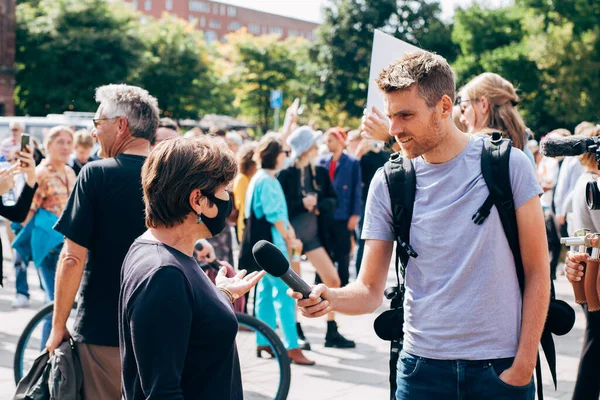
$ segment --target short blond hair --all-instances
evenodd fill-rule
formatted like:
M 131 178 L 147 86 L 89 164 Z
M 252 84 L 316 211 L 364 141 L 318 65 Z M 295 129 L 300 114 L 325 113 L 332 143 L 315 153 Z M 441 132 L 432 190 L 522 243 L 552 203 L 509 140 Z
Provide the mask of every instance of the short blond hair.
M 69 134 L 73 140 L 74 136 L 74 131 L 69 127 L 65 125 L 60 125 L 52 128 L 50 130 L 44 139 L 44 147 L 47 151 L 49 147 L 60 134 L 64 132 Z
M 409 90 L 416 85 L 420 96 L 424 99 L 427 105 L 430 109 L 436 106 L 443 96 L 446 95 L 454 102 L 455 94 L 455 76 L 453 71 L 447 61 L 443 57 L 433 53 L 424 51 L 426 52 L 411 52 L 407 53 L 400 59 L 391 64 L 379 74 L 376 82 L 380 90 L 385 93 L 392 93 L 398 91 Z

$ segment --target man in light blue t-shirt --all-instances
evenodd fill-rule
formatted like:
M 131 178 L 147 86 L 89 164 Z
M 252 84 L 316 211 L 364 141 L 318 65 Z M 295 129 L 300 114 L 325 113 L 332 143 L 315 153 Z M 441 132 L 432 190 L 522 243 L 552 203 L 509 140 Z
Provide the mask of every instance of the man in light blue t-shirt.
M 406 272 L 404 343 L 397 370 L 397 398 L 414 400 L 427 399 L 534 399 L 535 391 L 532 375 L 536 365 L 538 346 L 548 310 L 550 281 L 548 271 L 548 255 L 543 214 L 539 199 L 542 192 L 531 163 L 518 148 L 511 151 L 509 171 L 516 211 L 525 277 L 524 297 L 522 301 L 513 256 L 495 207 L 483 225 L 475 225 L 470 218 L 490 195 L 480 168 L 483 138 L 466 134 L 456 128 L 451 118 L 455 89 L 454 73 L 442 57 L 426 52 L 408 54 L 382 71 L 377 82 L 384 95 L 392 135 L 405 156 L 412 159 L 416 175 L 416 193 L 410 235 L 412 247 L 420 256 L 410 259 Z M 363 235 L 366 242 L 361 272 L 358 281 L 340 289 L 330 289 L 322 285 L 315 287 L 310 298 L 298 302 L 305 316 L 317 317 L 333 311 L 350 314 L 371 313 L 381 304 L 393 250 L 394 232 L 390 197 L 383 171 L 379 170 L 372 181 L 367 201 Z

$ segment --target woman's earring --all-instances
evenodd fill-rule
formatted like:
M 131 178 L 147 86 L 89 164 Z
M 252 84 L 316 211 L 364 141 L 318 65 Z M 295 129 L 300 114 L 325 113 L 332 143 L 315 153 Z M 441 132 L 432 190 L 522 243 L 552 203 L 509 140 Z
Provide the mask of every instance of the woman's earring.
M 199 214 L 201 213 L 197 214 L 197 224 L 201 224 L 202 222 L 201 214 Z

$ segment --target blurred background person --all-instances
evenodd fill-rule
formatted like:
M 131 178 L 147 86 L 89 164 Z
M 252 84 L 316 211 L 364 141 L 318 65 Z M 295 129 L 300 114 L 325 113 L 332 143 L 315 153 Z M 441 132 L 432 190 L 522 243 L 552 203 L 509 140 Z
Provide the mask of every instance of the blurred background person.
M 535 167 L 535 161 L 532 154 L 525 145 L 527 140 L 526 127 L 517 107 L 520 100 L 513 85 L 498 74 L 487 72 L 477 76 L 467 83 L 460 91 L 456 101 L 463 117 L 461 121 L 465 124 L 470 134 L 490 134 L 494 131 L 500 131 L 504 137 L 512 140 L 513 146 L 525 152 Z
M 179 138 L 166 141 L 149 154 L 142 171 L 142 175 L 147 231 L 134 241 L 124 261 L 119 299 L 119 338 L 122 366 L 122 396 L 127 400 L 154 398 L 207 399 L 243 400 L 243 392 L 239 360 L 235 341 L 238 325 L 231 303 L 252 288 L 265 273 L 257 272 L 247 275 L 242 271 L 232 278 L 226 278 L 224 266 L 216 277 L 216 288 L 201 270 L 193 256 L 197 240 L 217 235 L 223 230 L 232 204 L 226 189 L 238 169 L 233 155 L 224 144 L 208 138 L 193 140 Z
M 226 132 L 225 139 L 228 146 L 233 152 L 236 155 L 239 149 L 243 144 L 243 140 L 242 136 L 238 133 L 234 131 Z
M 573 189 L 578 179 L 585 170 L 580 161 L 579 157 L 565 157 L 561 165 L 555 190 L 554 199 L 555 212 L 557 221 L 560 226 L 561 236 L 568 236 L 568 231 L 566 219 L 567 212 L 570 208 L 571 200 Z M 581 135 L 590 129 L 594 130 L 594 124 L 587 122 L 582 122 L 576 126 L 574 131 L 575 135 Z
M 319 160 L 318 164 L 327 170 L 336 192 L 338 199 L 337 206 L 331 221 L 328 225 L 332 239 L 332 245 L 330 249 L 331 257 L 337 267 L 342 287 L 349 283 L 349 270 L 352 232 L 356 229 L 361 211 L 362 195 L 362 182 L 360 164 L 356 158 L 343 151 L 346 145 L 347 133 L 338 127 L 328 129 L 325 135 L 325 142 L 330 153 Z
M 586 320 L 586 325 L 583 346 L 572 400 L 588 400 L 600 398 L 600 346 L 600 312 L 589 312 L 586 304 L 582 305 Z M 600 171 L 594 155 L 589 152 L 579 157 L 584 170 L 577 181 L 572 192 L 572 210 L 567 216 L 569 233 L 571 237 L 576 230 L 584 228 L 589 229 L 593 232 L 600 232 L 600 212 L 588 209 L 586 199 L 586 184 L 591 181 L 598 182 Z M 588 254 L 577 253 L 575 254 L 570 252 L 568 257 L 566 270 L 568 279 L 574 281 L 584 279 L 584 272 L 580 270 L 580 262 L 587 262 Z M 600 127 L 596 125 L 595 129 L 585 129 L 582 134 L 589 137 L 595 137 L 600 136 Z
M 15 184 L 15 175 L 21 173 L 25 174 L 25 183 L 15 203 L 11 205 L 0 201 L 0 215 L 18 226 L 27 218 L 34 195 L 37 189 L 36 170 L 31 147 L 29 147 L 27 152 L 14 151 L 10 154 L 15 154 L 15 158 L 10 160 L 13 167 L 0 171 L 0 195 L 8 192 Z M 16 279 L 16 295 L 11 305 L 14 308 L 29 307 L 29 290 L 27 282 L 27 274 L 26 270 L 27 264 L 24 263 L 18 252 L 15 251 L 15 263 L 14 263 Z M 0 286 L 3 286 L 3 263 L 0 261 Z M 0 241 L 0 260 L 3 260 L 2 256 L 3 251 L 1 239 Z
M 238 173 L 234 179 L 232 186 L 234 199 L 234 206 L 238 213 L 236 231 L 238 242 L 241 243 L 244 229 L 245 211 L 245 206 L 246 194 L 249 182 L 257 171 L 257 165 L 254 158 L 257 145 L 256 143 L 247 143 L 241 147 L 236 155 L 238 164 Z
M 73 146 L 74 133 L 68 126 L 58 126 L 51 129 L 45 139 L 44 146 L 48 155 L 36 169 L 38 187 L 33 199 L 29 213 L 24 223 L 25 227 L 15 240 L 15 246 L 23 258 L 24 262 L 33 259 L 41 279 L 44 290 L 46 302 L 54 301 L 56 268 L 64 237 L 59 233 L 54 231 L 53 227 L 65 208 L 76 181 L 76 177 L 72 168 L 67 165 Z M 35 248 L 29 247 L 27 253 L 22 245 L 17 247 L 17 243 L 25 243 L 25 247 L 32 244 L 25 238 L 35 236 L 37 230 L 54 233 L 43 244 L 44 248 Z M 41 344 L 43 349 L 50 333 L 51 327 L 51 316 L 44 321 Z
M 77 176 L 85 164 L 92 161 L 91 154 L 95 141 L 91 133 L 86 130 L 80 130 L 75 132 L 74 141 L 74 151 L 71 155 L 67 163 L 73 170 Z
M 359 160 L 360 164 L 362 184 L 362 193 L 361 212 L 357 228 L 357 243 L 355 260 L 356 276 L 359 273 L 363 255 L 365 242 L 361 237 L 363 223 L 367 197 L 370 184 L 377 170 L 382 167 L 389 159 L 391 153 L 384 150 L 384 144 L 378 141 L 367 139 L 362 139 L 360 130 L 354 130 L 349 132 L 348 137 L 349 142 L 353 140 L 358 143 L 353 153 L 348 152 Z
M 21 148 L 21 136 L 24 131 L 24 126 L 21 122 L 16 120 L 9 121 L 9 128 L 11 135 L 0 142 L 0 155 L 7 159 L 11 151 L 19 151 Z
M 274 135 L 266 135 L 259 142 L 255 152 L 256 159 L 260 168 L 251 179 L 247 190 L 245 214 L 248 218 L 252 212 L 257 219 L 265 218 L 272 226 L 271 231 L 273 244 L 290 260 L 289 253 L 297 246 L 295 233 L 289 221 L 287 205 L 284 193 L 280 183 L 275 177 L 276 171 L 283 167 L 287 155 L 279 139 Z M 255 310 L 256 317 L 262 320 L 275 330 L 278 319 L 283 336 L 283 342 L 292 361 L 302 365 L 313 365 L 314 361 L 310 360 L 303 354 L 299 344 L 296 323 L 296 312 L 294 300 L 286 294 L 287 287 L 281 279 L 267 275 L 257 284 Z M 273 356 L 272 351 L 260 335 L 257 339 L 257 354 L 260 358 L 263 351 L 269 353 Z
M 328 226 L 336 210 L 337 200 L 336 192 L 325 168 L 315 165 L 318 159 L 317 141 L 321 135 L 307 126 L 302 126 L 294 130 L 286 140 L 292 151 L 291 155 L 292 165 L 280 171 L 277 178 L 283 190 L 290 220 L 297 237 L 302 243 L 303 250 L 309 262 L 313 265 L 321 279 L 329 286 L 340 287 L 341 281 L 335 266 L 331 260 L 326 249 L 331 247 L 335 239 L 331 238 Z M 330 312 L 327 316 L 327 330 L 325 338 L 325 347 L 355 348 L 355 342 L 347 339 L 339 333 L 334 314 Z M 303 349 L 310 350 L 310 344 L 305 336 L 300 323 L 296 323 L 297 330 Z
M 175 138 L 180 136 L 179 132 L 179 128 L 176 122 L 169 118 L 161 118 L 159 121 L 159 126 L 156 133 L 155 139 L 151 143 L 152 148 L 156 147 L 159 144 L 165 140 Z

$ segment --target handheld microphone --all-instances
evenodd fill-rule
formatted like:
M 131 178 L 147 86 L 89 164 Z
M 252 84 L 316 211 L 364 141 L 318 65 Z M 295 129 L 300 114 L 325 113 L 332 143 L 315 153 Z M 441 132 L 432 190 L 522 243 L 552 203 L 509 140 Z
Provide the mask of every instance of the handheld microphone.
M 285 284 L 296 292 L 301 293 L 304 298 L 308 298 L 312 290 L 308 284 L 304 281 L 291 269 L 288 261 L 282 252 L 273 244 L 265 240 L 260 240 L 253 246 L 252 253 L 258 265 L 264 270 L 271 275 L 282 279 Z
M 577 156 L 589 152 L 596 152 L 598 148 L 597 138 L 578 135 L 576 136 L 558 138 L 549 138 L 541 142 L 540 146 L 540 150 L 543 155 L 550 157 L 573 156 Z

